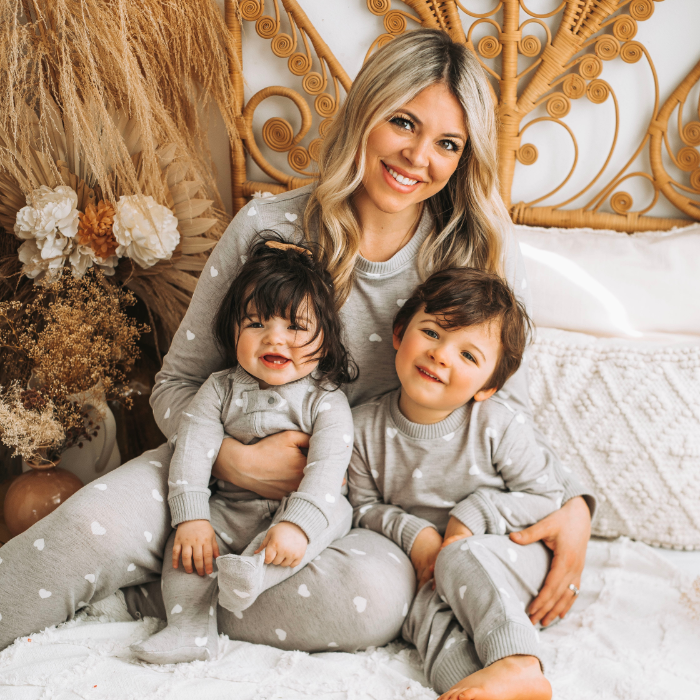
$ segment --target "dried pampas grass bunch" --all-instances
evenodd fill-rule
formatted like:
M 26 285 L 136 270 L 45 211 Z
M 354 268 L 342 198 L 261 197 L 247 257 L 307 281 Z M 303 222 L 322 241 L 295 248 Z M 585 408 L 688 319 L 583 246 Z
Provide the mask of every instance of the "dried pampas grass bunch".
M 77 277 L 94 265 L 117 273 L 113 281 L 125 284 L 144 300 L 169 341 L 186 309 L 207 252 L 222 233 L 226 217 L 214 182 L 207 140 L 207 105 L 217 104 L 230 137 L 235 135 L 235 97 L 228 79 L 235 50 L 215 0 L 140 0 L 0 0 L 0 228 L 0 298 L 27 300 L 31 296 L 25 276 L 48 284 L 69 269 Z M 71 214 L 49 230 L 39 215 L 49 204 L 58 212 L 70 207 Z M 140 247 L 131 226 L 134 219 L 151 232 L 150 246 Z

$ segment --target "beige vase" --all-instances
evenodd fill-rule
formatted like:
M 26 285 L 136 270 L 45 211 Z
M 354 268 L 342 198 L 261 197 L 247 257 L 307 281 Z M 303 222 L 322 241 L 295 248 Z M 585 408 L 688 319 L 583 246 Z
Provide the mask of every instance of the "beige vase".
M 60 459 L 55 462 L 28 463 L 29 470 L 13 481 L 7 492 L 4 503 L 4 517 L 8 530 L 13 537 L 23 532 L 54 510 L 83 486 L 79 478 L 70 472 L 57 466 L 61 461 Z

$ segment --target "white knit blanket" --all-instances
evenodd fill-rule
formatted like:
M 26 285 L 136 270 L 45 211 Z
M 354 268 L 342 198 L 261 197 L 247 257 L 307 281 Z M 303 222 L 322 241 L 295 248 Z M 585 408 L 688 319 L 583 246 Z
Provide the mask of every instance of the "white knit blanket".
M 356 654 L 284 652 L 277 649 L 222 639 L 220 656 L 214 661 L 158 667 L 134 662 L 127 646 L 156 630 L 162 623 L 153 619 L 136 622 L 119 613 L 118 599 L 114 595 L 95 610 L 63 625 L 20 639 L 0 654 L 0 700 L 34 700 L 49 698 L 58 700 L 156 698 L 171 700 L 267 700 L 271 698 L 329 700 L 430 700 L 437 696 L 426 686 L 416 651 L 400 643 Z M 563 622 L 540 634 L 547 674 L 552 683 L 556 700 L 656 700 L 663 698 L 698 700 L 700 693 L 700 588 L 692 588 L 692 576 L 675 567 L 647 546 L 622 539 L 611 543 L 591 542 L 580 601 Z

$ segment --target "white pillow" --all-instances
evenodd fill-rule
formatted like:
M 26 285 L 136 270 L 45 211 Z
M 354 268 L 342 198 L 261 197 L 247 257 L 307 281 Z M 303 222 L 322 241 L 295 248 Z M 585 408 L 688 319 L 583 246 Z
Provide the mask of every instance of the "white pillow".
M 700 336 L 700 223 L 666 232 L 646 232 L 631 234 L 589 229 L 564 229 L 515 226 L 515 235 L 523 254 L 529 285 L 533 298 L 533 314 L 536 325 L 604 336 L 651 339 L 661 333 Z
M 566 467 L 599 496 L 598 509 L 593 525 L 593 534 L 606 537 L 627 536 L 653 545 L 685 549 L 700 549 L 700 339 L 692 343 L 662 344 L 594 337 L 558 330 L 540 328 L 530 351 L 530 395 L 535 423 L 544 434 Z

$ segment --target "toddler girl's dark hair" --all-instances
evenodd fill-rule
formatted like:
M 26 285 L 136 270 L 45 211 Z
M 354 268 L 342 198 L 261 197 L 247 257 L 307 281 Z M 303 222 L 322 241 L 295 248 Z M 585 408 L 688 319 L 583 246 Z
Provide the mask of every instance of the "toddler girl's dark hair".
M 433 274 L 417 288 L 413 295 L 404 304 L 394 318 L 393 331 L 401 338 L 414 315 L 424 306 L 427 313 L 438 317 L 440 327 L 449 330 L 494 322 L 500 325 L 500 352 L 496 366 L 484 389 L 501 388 L 520 366 L 525 349 L 532 337 L 532 323 L 522 302 L 518 300 L 506 282 L 496 274 L 477 269 L 464 267 L 446 269 Z
M 335 305 L 335 296 L 331 277 L 309 249 L 301 244 L 290 245 L 274 233 L 260 235 L 251 246 L 246 260 L 221 302 L 214 321 L 214 335 L 230 367 L 236 367 L 238 331 L 252 308 L 262 319 L 267 320 L 274 316 L 288 318 L 292 324 L 305 323 L 307 309 L 316 320 L 315 333 L 307 345 L 313 343 L 321 334 L 322 342 L 317 353 L 308 353 L 307 361 L 319 360 L 317 371 L 320 375 L 319 379 L 336 388 L 357 378 L 358 371 L 341 340 L 341 326 Z

